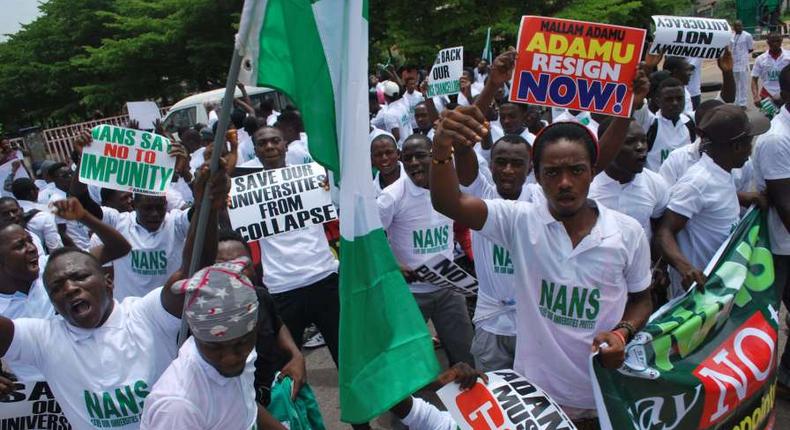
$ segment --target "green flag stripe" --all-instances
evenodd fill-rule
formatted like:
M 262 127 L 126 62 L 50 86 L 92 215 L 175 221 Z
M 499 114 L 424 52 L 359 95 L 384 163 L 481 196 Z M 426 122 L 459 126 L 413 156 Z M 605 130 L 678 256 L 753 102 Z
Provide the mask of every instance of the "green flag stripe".
M 358 423 L 367 422 L 393 406 L 407 395 L 416 391 L 431 382 L 439 370 L 431 338 L 425 327 L 424 320 L 411 293 L 406 286 L 399 268 L 388 246 L 386 236 L 381 228 L 350 241 L 341 238 L 340 255 L 341 290 L 340 357 L 341 366 L 339 371 L 341 412 L 343 422 Z
M 264 15 L 263 26 L 260 31 L 257 84 L 277 89 L 290 97 L 301 112 L 306 132 L 310 139 L 309 151 L 314 159 L 334 172 L 339 171 L 335 109 L 333 89 L 330 73 L 310 2 L 306 1 L 269 1 Z

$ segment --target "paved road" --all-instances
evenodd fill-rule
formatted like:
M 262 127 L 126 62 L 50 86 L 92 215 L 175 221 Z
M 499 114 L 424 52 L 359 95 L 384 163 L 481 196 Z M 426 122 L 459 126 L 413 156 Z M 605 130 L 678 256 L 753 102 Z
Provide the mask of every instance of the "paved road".
M 334 364 L 326 348 L 322 348 L 306 352 L 308 371 L 308 380 L 317 396 L 327 428 L 331 430 L 340 429 L 347 429 L 351 427 L 340 423 L 339 412 L 337 374 Z M 784 401 L 777 401 L 777 408 L 778 413 L 775 430 L 790 430 L 790 402 Z M 703 82 L 710 81 L 720 81 L 721 77 L 716 65 L 715 61 L 708 61 L 703 66 Z M 382 416 L 372 423 L 373 428 L 386 429 L 392 428 L 390 416 Z M 783 329 L 781 336 L 781 342 L 780 351 L 787 339 L 788 333 Z M 764 50 L 764 42 L 757 42 L 756 50 Z M 439 357 L 445 356 L 440 351 Z

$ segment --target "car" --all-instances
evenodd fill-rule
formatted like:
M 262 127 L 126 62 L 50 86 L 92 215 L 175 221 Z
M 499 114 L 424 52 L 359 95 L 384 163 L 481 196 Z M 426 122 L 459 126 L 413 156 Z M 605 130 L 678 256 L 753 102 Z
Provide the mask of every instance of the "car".
M 189 96 L 179 101 L 171 107 L 163 120 L 163 124 L 166 130 L 175 133 L 180 129 L 187 127 L 192 127 L 198 124 L 209 124 L 209 112 L 206 105 L 221 103 L 225 92 L 225 88 L 222 88 Z M 286 96 L 271 88 L 245 86 L 246 91 L 253 103 L 253 108 L 258 108 L 264 100 L 272 100 L 275 110 L 281 111 L 290 104 Z M 238 98 L 242 96 L 240 89 L 236 88 L 234 97 Z

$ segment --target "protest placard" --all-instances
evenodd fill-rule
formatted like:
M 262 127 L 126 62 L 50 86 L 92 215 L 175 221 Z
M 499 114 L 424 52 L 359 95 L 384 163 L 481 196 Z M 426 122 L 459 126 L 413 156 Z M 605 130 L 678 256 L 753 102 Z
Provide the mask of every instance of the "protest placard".
M 161 114 L 158 105 L 152 101 L 142 101 L 138 102 L 127 102 L 126 105 L 128 114 L 130 120 L 136 120 L 140 128 L 144 130 L 153 130 L 156 120 L 161 120 Z
M 281 169 L 263 170 L 243 176 L 233 177 L 230 193 L 229 214 L 232 228 L 248 241 L 252 241 L 324 223 L 337 218 L 336 210 L 331 200 L 330 192 L 321 186 L 326 179 L 325 169 L 317 163 L 311 163 L 286 167 Z
M 719 19 L 692 17 L 662 16 L 652 16 L 655 27 L 654 40 L 649 52 L 656 55 L 663 54 L 673 56 L 692 57 L 710 59 L 721 57 L 731 40 L 732 35 L 729 24 L 723 19 Z
M 72 428 L 62 413 L 61 408 L 47 383 L 42 381 L 35 382 L 17 382 L 13 391 L 0 402 L 0 429 L 25 429 L 36 430 L 40 429 L 57 430 L 67 430 Z
M 499 370 L 486 373 L 489 381 L 487 385 L 479 380 L 470 390 L 462 391 L 457 383 L 448 384 L 436 392 L 461 430 L 470 430 L 528 429 L 533 430 L 575 430 L 576 428 L 558 405 L 543 391 L 512 370 Z
M 637 70 L 644 42 L 645 30 L 636 28 L 535 16 L 523 16 L 520 26 L 518 44 L 518 56 L 514 71 L 510 101 L 565 108 L 623 117 L 630 117 L 633 97 L 632 86 Z
M 152 195 L 164 195 L 174 173 L 175 159 L 168 155 L 171 144 L 170 140 L 165 137 L 149 132 L 104 124 L 94 127 L 91 132 L 93 143 L 83 149 L 82 159 L 79 170 L 79 180 L 86 184 L 123 191 Z
M 441 50 L 438 54 L 428 77 L 428 97 L 456 94 L 460 92 L 460 81 L 463 71 L 463 47 L 454 47 Z
M 463 269 L 454 262 L 446 258 L 440 254 L 437 254 L 424 264 L 415 270 L 415 274 L 424 282 L 430 283 L 437 286 L 451 289 L 465 296 L 473 297 L 477 295 L 478 285 L 477 279 Z

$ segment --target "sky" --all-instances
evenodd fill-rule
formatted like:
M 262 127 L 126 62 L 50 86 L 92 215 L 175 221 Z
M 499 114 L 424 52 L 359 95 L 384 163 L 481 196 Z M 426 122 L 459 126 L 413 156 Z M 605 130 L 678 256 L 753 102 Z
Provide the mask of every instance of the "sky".
M 21 24 L 26 24 L 34 20 L 38 14 L 38 10 L 39 0 L 0 0 L 0 27 L 0 41 L 7 39 L 6 34 L 12 34 L 16 32 L 21 28 Z

